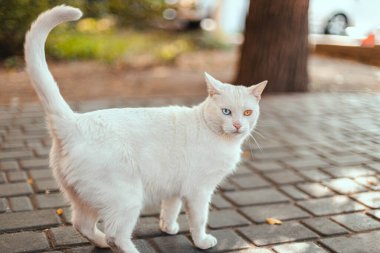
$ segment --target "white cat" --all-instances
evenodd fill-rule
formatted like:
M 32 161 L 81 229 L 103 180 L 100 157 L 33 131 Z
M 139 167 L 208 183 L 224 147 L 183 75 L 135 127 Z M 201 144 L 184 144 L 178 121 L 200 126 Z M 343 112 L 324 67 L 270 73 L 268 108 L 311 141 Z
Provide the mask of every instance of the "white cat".
M 204 102 L 191 108 L 175 106 L 156 108 L 131 108 L 102 110 L 81 114 L 73 112 L 63 98 L 47 66 L 45 58 L 44 45 L 49 32 L 61 22 L 79 19 L 82 15 L 81 10 L 67 6 L 58 6 L 40 15 L 26 35 L 25 50 L 26 69 L 46 111 L 49 131 L 53 141 L 50 156 L 50 164 L 61 189 L 72 205 L 74 227 L 98 247 L 111 247 L 115 252 L 134 253 L 138 252 L 131 240 L 131 235 L 143 206 L 161 201 L 160 229 L 169 234 L 176 234 L 179 230 L 177 219 L 183 201 L 188 217 L 193 242 L 198 248 L 205 249 L 215 246 L 218 240 L 206 232 L 206 227 L 210 199 L 217 185 L 229 174 L 233 172 L 240 159 L 242 143 L 256 125 L 259 115 L 259 102 L 261 94 L 266 85 L 266 81 L 250 87 L 238 86 L 222 83 L 205 73 L 209 95 Z M 96 224 L 100 218 L 105 223 L 104 233 L 97 229 Z

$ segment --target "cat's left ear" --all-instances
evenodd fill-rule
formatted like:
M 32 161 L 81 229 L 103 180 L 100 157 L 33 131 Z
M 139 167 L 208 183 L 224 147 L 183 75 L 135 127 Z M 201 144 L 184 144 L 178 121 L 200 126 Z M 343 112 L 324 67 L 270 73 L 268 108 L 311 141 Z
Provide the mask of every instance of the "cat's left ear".
M 266 79 L 265 81 L 258 83 L 260 84 L 253 85 L 248 88 L 249 92 L 256 97 L 258 101 L 261 99 L 261 95 L 266 86 L 268 82 Z

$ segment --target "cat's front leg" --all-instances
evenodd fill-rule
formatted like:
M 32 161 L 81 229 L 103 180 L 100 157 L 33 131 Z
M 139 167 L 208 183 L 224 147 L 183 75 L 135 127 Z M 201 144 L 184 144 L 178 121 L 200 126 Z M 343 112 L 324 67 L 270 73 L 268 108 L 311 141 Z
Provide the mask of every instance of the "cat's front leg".
M 208 217 L 209 209 L 209 205 L 211 198 L 212 192 L 203 191 L 195 193 L 190 196 L 185 196 L 185 207 L 188 218 L 191 235 L 194 243 L 196 247 L 203 249 L 207 249 L 213 247 L 217 244 L 217 239 L 213 236 L 206 233 L 206 228 Z
M 164 199 L 161 204 L 160 224 L 160 230 L 164 232 L 173 235 L 178 233 L 179 229 L 179 225 L 177 221 L 177 219 L 181 209 L 182 203 L 181 199 L 178 197 L 172 197 L 174 198 Z

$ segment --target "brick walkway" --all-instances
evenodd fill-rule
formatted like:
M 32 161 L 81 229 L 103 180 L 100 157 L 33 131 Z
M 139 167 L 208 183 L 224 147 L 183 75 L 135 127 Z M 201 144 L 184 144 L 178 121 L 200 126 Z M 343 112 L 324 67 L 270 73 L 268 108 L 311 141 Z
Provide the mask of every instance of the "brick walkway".
M 208 228 L 220 241 L 215 248 L 205 252 L 278 253 L 290 252 L 299 253 L 328 252 L 355 253 L 380 253 L 380 94 L 314 94 L 265 97 L 262 103 L 263 111 L 258 130 L 265 138 L 255 135 L 263 150 L 259 151 L 253 142 L 247 143 L 246 148 L 253 147 L 253 159 L 248 150 L 243 154 L 244 160 L 237 172 L 224 183 L 213 199 Z M 96 250 L 70 226 L 70 211 L 59 192 L 47 164 L 50 141 L 44 129 L 43 113 L 38 105 L 29 105 L 22 108 L 0 107 L 0 252 L 111 252 L 103 250 Z M 175 253 L 202 252 L 192 247 L 184 214 L 180 215 L 181 233 L 176 236 L 166 236 L 158 230 L 158 209 L 145 210 L 135 231 L 136 243 L 143 252 L 166 252 Z M 77 110 L 82 111 L 115 106 L 161 105 L 171 103 L 188 104 L 195 101 L 174 99 L 147 101 L 97 101 L 76 105 Z M 276 218 L 283 221 L 283 225 L 270 225 L 265 222 L 266 218 Z M 56 208 L 64 209 L 61 217 L 56 214 Z

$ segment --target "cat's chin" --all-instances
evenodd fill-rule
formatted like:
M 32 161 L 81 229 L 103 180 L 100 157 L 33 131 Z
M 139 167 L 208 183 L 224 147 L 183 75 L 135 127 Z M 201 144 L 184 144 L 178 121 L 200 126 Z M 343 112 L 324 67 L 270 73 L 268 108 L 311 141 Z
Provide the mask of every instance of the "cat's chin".
M 246 132 L 245 131 L 241 132 L 243 131 L 235 132 L 237 131 L 234 131 L 230 132 L 226 132 L 224 133 L 231 137 L 236 138 L 241 138 L 245 136 L 246 136 Z

